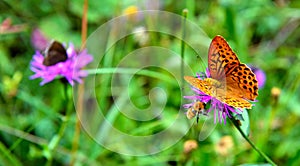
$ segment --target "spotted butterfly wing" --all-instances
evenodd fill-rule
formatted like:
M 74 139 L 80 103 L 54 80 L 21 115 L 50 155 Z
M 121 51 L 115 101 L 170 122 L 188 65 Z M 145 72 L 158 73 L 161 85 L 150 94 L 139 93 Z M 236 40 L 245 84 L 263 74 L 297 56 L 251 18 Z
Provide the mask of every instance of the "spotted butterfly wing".
M 45 53 L 45 58 L 43 62 L 44 65 L 47 66 L 51 66 L 56 64 L 60 62 L 63 62 L 67 60 L 67 54 L 66 50 L 61 43 L 57 41 L 53 41 L 46 50 Z
M 231 74 L 232 75 L 227 76 L 226 79 L 227 91 L 230 92 L 230 95 L 235 96 L 253 101 L 255 100 L 258 95 L 258 83 L 255 75 L 248 66 L 244 64 L 241 64 L 233 70 Z
M 214 95 L 212 94 L 212 90 L 213 86 L 208 82 L 204 80 L 199 80 L 201 79 L 190 76 L 184 76 L 184 78 L 189 84 L 203 92 L 208 95 L 210 96 Z
M 237 108 L 245 108 L 250 109 L 252 108 L 252 104 L 246 100 L 242 98 L 230 96 L 231 95 L 226 95 L 221 101 L 225 102 L 227 105 Z
M 209 69 L 211 77 L 221 82 L 226 83 L 226 90 L 228 93 L 226 94 L 227 98 L 233 97 L 238 98 L 246 99 L 254 101 L 258 94 L 258 85 L 255 74 L 251 70 L 247 65 L 241 63 L 224 38 L 220 36 L 216 36 L 212 41 L 209 49 L 208 60 Z
M 208 66 L 211 77 L 219 81 L 223 81 L 223 79 L 231 73 L 235 67 L 237 67 L 240 63 L 240 62 L 236 55 L 232 50 L 223 37 L 222 37 L 218 35 L 212 41 L 209 48 L 208 57 Z
M 224 89 L 218 89 L 216 88 L 211 84 L 205 80 L 201 80 L 197 78 L 189 76 L 185 76 L 184 78 L 189 84 L 198 89 L 204 93 L 210 96 L 212 96 L 225 103 L 230 106 L 232 106 L 238 108 L 251 108 L 252 106 L 252 104 L 246 100 L 242 98 L 238 97 L 236 97 L 236 95 L 229 92 L 224 91 Z M 215 96 L 212 92 L 215 91 L 216 89 L 218 93 L 217 92 Z

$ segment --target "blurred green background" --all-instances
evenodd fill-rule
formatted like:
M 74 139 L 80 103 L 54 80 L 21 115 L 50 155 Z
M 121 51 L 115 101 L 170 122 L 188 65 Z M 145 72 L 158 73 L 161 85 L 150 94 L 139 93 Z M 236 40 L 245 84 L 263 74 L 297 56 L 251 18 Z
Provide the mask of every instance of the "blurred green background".
M 30 62 L 35 51 L 31 42 L 31 35 L 34 28 L 38 28 L 49 39 L 54 39 L 67 43 L 72 41 L 78 49 L 81 43 L 81 19 L 83 11 L 83 1 L 44 1 L 30 0 L 26 1 L 2 0 L 0 4 L 0 20 L 2 28 L 0 38 L 0 165 L 69 165 L 75 157 L 75 165 L 153 165 L 223 165 L 256 164 L 267 163 L 243 139 L 233 126 L 229 122 L 225 125 L 218 125 L 211 135 L 204 141 L 197 140 L 203 121 L 198 124 L 195 123 L 188 133 L 178 142 L 168 149 L 157 154 L 139 157 L 123 155 L 107 150 L 99 145 L 82 130 L 77 144 L 74 136 L 76 129 L 76 114 L 74 109 L 63 133 L 59 133 L 66 110 L 74 107 L 72 102 L 66 102 L 67 95 L 72 96 L 72 87 L 68 88 L 65 95 L 64 87 L 58 79 L 43 86 L 39 86 L 40 79 L 28 80 L 33 73 L 30 69 Z M 188 9 L 187 19 L 198 25 L 211 39 L 216 35 L 222 35 L 227 40 L 242 62 L 256 66 L 265 72 L 267 79 L 264 87 L 259 90 L 258 101 L 253 109 L 249 111 L 250 121 L 250 139 L 275 162 L 279 165 L 300 165 L 300 47 L 300 1 L 294 0 L 255 0 L 251 1 L 233 0 L 218 0 L 208 1 L 192 0 L 182 1 L 168 0 L 164 1 L 152 0 L 139 1 L 129 0 L 120 1 L 114 0 L 89 0 L 88 17 L 88 35 L 95 31 L 98 27 L 114 17 L 133 11 L 150 9 L 167 11 L 181 15 L 183 9 Z M 121 115 L 112 123 L 116 128 L 134 135 L 138 128 L 138 135 L 147 135 L 161 130 L 165 127 L 164 120 L 171 121 L 179 111 L 181 98 L 178 86 L 145 77 L 137 77 L 130 82 L 131 100 L 139 107 L 143 108 L 149 105 L 148 97 L 144 97 L 152 86 L 159 85 L 175 92 L 173 97 L 168 99 L 165 109 L 171 113 L 164 114 L 162 119 L 155 119 L 142 126 L 140 122 L 130 121 Z M 118 59 L 122 54 L 144 46 L 130 36 L 120 42 L 121 46 L 116 45 L 113 54 Z M 180 50 L 179 40 L 161 33 L 146 45 L 157 45 Z M 107 98 L 101 106 L 104 110 L 108 110 L 113 104 L 110 99 L 109 91 L 101 95 Z M 199 71 L 203 71 L 206 62 L 194 61 L 190 65 L 195 66 L 199 65 Z M 51 144 L 57 135 L 63 136 L 52 152 Z M 8 29 L 3 30 L 3 22 L 8 18 L 12 21 Z M 145 91 L 134 91 L 136 86 L 145 86 Z M 187 50 L 185 55 L 188 59 L 192 52 Z M 76 154 L 71 150 L 78 144 Z M 191 152 L 188 147 L 195 147 Z M 202 51 L 207 54 L 207 49 Z

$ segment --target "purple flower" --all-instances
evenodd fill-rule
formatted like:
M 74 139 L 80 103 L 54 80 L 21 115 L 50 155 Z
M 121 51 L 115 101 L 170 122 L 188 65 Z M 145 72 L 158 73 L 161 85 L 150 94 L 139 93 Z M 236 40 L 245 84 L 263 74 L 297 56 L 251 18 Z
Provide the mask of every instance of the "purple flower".
M 37 28 L 36 28 L 32 31 L 31 38 L 31 42 L 34 48 L 41 51 L 46 49 L 46 48 L 49 43 L 48 39 L 47 39 L 41 31 Z
M 61 76 L 65 78 L 72 86 L 74 85 L 74 81 L 81 83 L 82 82 L 81 78 L 85 77 L 89 74 L 85 71 L 81 69 L 88 64 L 93 61 L 93 57 L 92 56 L 88 54 L 86 49 L 79 53 L 76 52 L 74 46 L 70 43 L 68 48 L 66 49 L 67 55 L 68 56 L 67 60 L 63 62 L 59 62 L 54 65 L 48 66 L 44 66 L 43 62 L 45 58 L 39 51 L 36 51 L 31 62 L 31 70 L 36 73 L 29 78 L 32 79 L 41 78 L 43 79 L 41 83 L 40 84 L 41 86 L 53 80 L 58 76 Z
M 258 87 L 261 88 L 264 86 L 266 80 L 266 76 L 263 70 L 260 69 L 251 65 L 249 65 L 249 66 L 256 76 L 258 83 Z
M 235 108 L 226 104 L 215 98 L 206 94 L 198 89 L 193 87 L 190 88 L 195 92 L 195 95 L 191 96 L 184 96 L 184 98 L 189 99 L 195 101 L 199 101 L 207 104 L 211 106 L 203 112 L 201 113 L 204 115 L 208 115 L 209 112 L 213 111 L 214 113 L 214 122 L 215 124 L 218 118 L 220 124 L 223 120 L 225 125 L 226 123 L 226 119 L 227 117 L 231 118 L 231 114 L 233 113 L 237 114 L 241 114 L 242 110 L 243 109 L 237 108 Z M 199 74 L 197 74 L 198 79 L 200 79 L 202 80 L 206 78 L 209 78 L 210 76 L 209 70 L 207 69 L 205 73 L 203 72 Z M 184 108 L 189 108 L 193 106 L 194 102 L 192 103 L 183 105 Z

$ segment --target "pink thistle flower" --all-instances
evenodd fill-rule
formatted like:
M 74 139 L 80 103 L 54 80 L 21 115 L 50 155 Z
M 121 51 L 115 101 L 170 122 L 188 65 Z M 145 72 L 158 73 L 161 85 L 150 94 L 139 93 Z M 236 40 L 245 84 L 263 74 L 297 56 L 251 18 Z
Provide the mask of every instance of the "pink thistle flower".
M 45 50 L 50 41 L 48 41 L 48 40 L 41 31 L 37 28 L 36 28 L 32 31 L 31 36 L 31 40 L 32 46 L 36 49 L 42 51 L 40 50 Z
M 261 69 L 257 67 L 255 67 L 251 65 L 249 65 L 249 66 L 253 72 L 256 76 L 258 82 L 258 86 L 259 88 L 263 88 L 265 84 L 266 80 L 266 76 L 265 72 Z
M 60 76 L 63 77 L 73 86 L 75 81 L 79 83 L 82 83 L 82 78 L 87 76 L 88 75 L 87 71 L 83 70 L 82 68 L 94 60 L 92 56 L 88 54 L 86 49 L 79 53 L 76 52 L 73 44 L 71 42 L 66 50 L 67 58 L 65 61 L 56 63 L 56 64 L 49 66 L 44 65 L 43 63 L 45 58 L 40 51 L 36 51 L 31 62 L 31 64 L 30 68 L 35 74 L 30 77 L 30 79 L 42 78 L 42 82 L 40 84 L 41 86 L 49 82 L 53 81 L 56 77 Z
M 232 113 L 237 114 L 241 114 L 242 111 L 244 111 L 240 108 L 235 108 L 226 104 L 227 103 L 222 102 L 214 97 L 210 96 L 198 89 L 193 87 L 190 88 L 194 91 L 195 95 L 191 96 L 184 96 L 184 98 L 189 99 L 194 101 L 194 102 L 188 104 L 184 104 L 183 107 L 185 108 L 189 108 L 193 105 L 195 101 L 198 101 L 205 103 L 206 105 L 210 105 L 210 107 L 203 112 L 201 113 L 204 115 L 208 115 L 212 110 L 214 113 L 214 123 L 216 123 L 218 118 L 219 123 L 225 122 L 223 123 L 226 124 L 226 119 L 227 117 L 232 118 Z M 210 74 L 208 68 L 205 73 L 203 72 L 199 74 L 197 74 L 198 79 L 204 80 L 206 78 L 210 78 Z

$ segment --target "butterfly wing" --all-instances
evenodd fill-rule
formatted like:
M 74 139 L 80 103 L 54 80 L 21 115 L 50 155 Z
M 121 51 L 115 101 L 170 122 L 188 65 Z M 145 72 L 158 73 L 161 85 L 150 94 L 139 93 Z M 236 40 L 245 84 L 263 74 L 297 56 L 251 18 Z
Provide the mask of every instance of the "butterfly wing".
M 224 38 L 220 36 L 216 36 L 212 41 L 209 48 L 208 57 L 208 66 L 211 78 L 216 80 L 223 86 L 216 87 L 210 82 L 205 80 L 201 80 L 193 77 L 187 76 L 185 78 L 186 81 L 194 87 L 198 89 L 208 95 L 213 96 L 222 102 L 234 107 L 239 108 L 251 108 L 252 104 L 246 100 L 252 100 L 253 102 L 258 95 L 258 87 L 257 80 L 255 75 L 247 65 L 241 63 L 237 57 Z M 214 92 L 214 94 L 211 93 Z
M 226 96 L 233 95 L 231 97 L 242 98 L 254 101 L 258 94 L 258 87 L 257 80 L 255 75 L 247 65 L 240 63 L 240 62 L 236 55 L 230 47 L 224 38 L 220 36 L 216 36 L 212 41 L 209 50 L 208 59 L 209 57 L 208 63 L 211 77 L 225 84 L 226 88 L 226 91 L 231 94 L 226 94 Z
M 243 64 L 239 64 L 239 66 L 234 69 L 231 73 L 230 75 L 226 76 L 226 86 L 227 92 L 230 92 L 230 94 L 236 97 L 242 98 L 254 101 L 255 99 L 258 95 L 258 83 L 255 75 L 247 65 Z
M 197 78 L 190 76 L 185 76 L 184 78 L 189 84 L 198 89 L 204 93 L 208 95 L 212 96 L 212 85 L 208 82 L 204 80 L 201 80 Z
M 224 102 L 228 105 L 236 108 L 245 108 L 250 109 L 252 108 L 252 104 L 246 100 L 241 98 L 237 98 L 230 95 L 231 96 L 225 96 L 227 97 L 223 98 L 222 102 Z
M 218 35 L 212 41 L 209 48 L 208 57 L 208 66 L 211 77 L 221 82 L 223 82 L 225 77 L 226 76 L 230 74 L 234 69 L 236 67 L 240 64 L 239 60 L 226 41 L 223 37 Z
M 217 90 L 217 96 L 214 97 L 216 98 L 222 102 L 234 107 L 239 108 L 249 108 L 249 110 L 252 106 L 252 104 L 246 100 L 242 98 L 237 96 L 233 93 L 229 91 L 224 91 L 224 89 L 218 89 L 217 87 L 216 92 Z M 212 92 L 213 92 L 212 88 L 214 87 L 208 82 L 204 80 L 201 80 L 197 78 L 189 76 L 185 76 L 184 78 L 189 84 L 203 92 L 208 95 L 213 96 Z
M 53 41 L 46 50 L 45 53 L 45 58 L 43 62 L 44 65 L 47 66 L 51 66 L 57 64 L 59 62 L 63 62 L 67 60 L 67 54 L 66 50 L 61 43 L 57 41 Z

